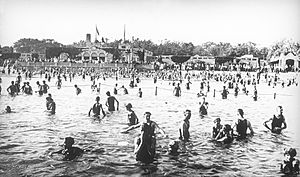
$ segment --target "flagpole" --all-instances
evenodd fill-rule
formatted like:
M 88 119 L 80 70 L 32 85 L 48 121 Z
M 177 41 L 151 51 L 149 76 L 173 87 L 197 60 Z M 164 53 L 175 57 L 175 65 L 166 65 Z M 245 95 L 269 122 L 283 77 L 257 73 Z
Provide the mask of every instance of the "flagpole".
M 125 32 L 126 24 L 124 24 L 124 43 L 125 41 Z

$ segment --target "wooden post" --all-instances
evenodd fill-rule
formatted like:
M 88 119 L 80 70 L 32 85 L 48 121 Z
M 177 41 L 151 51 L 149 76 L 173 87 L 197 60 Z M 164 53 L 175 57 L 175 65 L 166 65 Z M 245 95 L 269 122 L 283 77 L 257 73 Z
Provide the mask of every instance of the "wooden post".
M 276 99 L 276 93 L 274 93 L 274 99 Z
M 155 88 L 155 96 L 157 96 L 157 85 Z
M 214 91 L 213 97 L 215 97 L 215 88 Z

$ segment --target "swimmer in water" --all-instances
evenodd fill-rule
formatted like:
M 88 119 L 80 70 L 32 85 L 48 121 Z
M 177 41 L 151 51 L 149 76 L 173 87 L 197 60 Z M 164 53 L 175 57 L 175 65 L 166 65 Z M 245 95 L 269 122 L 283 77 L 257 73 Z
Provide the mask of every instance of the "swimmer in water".
M 119 110 L 119 101 L 113 96 L 111 96 L 109 91 L 107 91 L 106 94 L 108 97 L 105 105 L 107 106 L 109 111 L 115 111 L 115 107 L 114 104 L 116 101 L 117 105 L 117 110 Z
M 225 124 L 218 134 L 214 139 L 220 142 L 223 142 L 225 144 L 231 143 L 233 140 L 233 131 L 230 125 L 229 124 Z
M 144 115 L 145 121 L 127 128 L 124 132 L 127 132 L 131 130 L 136 128 L 141 127 L 141 134 L 139 137 L 135 138 L 135 148 L 134 152 L 136 155 L 136 160 L 144 163 L 148 163 L 152 162 L 155 155 L 156 145 L 156 135 L 155 133 L 157 129 L 166 137 L 166 135 L 164 131 L 159 127 L 157 123 L 151 120 L 150 121 L 151 113 L 146 111 Z
M 251 125 L 250 121 L 244 118 L 244 111 L 242 109 L 238 109 L 237 114 L 239 116 L 237 121 L 234 125 L 233 128 L 236 127 L 236 131 L 238 136 L 236 137 L 239 139 L 245 139 L 247 135 L 247 131 L 249 128 L 250 132 L 250 135 L 253 135 L 254 133 L 254 132 Z
M 205 100 L 205 97 L 203 97 L 203 101 L 198 103 L 200 104 L 200 106 L 199 111 L 200 115 L 207 115 L 208 104 Z
M 74 86 L 76 90 L 76 95 L 79 95 L 81 93 L 81 89 L 75 84 Z
M 168 147 L 168 154 L 171 155 L 177 155 L 180 153 L 178 152 L 180 143 L 179 141 L 175 141 L 173 140 L 169 142 Z
M 222 129 L 223 127 L 220 122 L 221 122 L 221 119 L 220 118 L 216 118 L 214 121 L 215 125 L 213 127 L 212 138 L 216 138 L 216 137 Z
M 55 153 L 64 155 L 64 156 L 63 160 L 66 161 L 70 161 L 75 159 L 79 157 L 83 154 L 84 151 L 81 149 L 77 147 L 73 147 L 74 141 L 75 140 L 71 137 L 66 137 L 65 140 L 64 144 L 64 148 L 58 151 L 52 152 L 48 155 L 52 156 L 52 154 L 56 154 Z
M 268 129 L 273 133 L 280 134 L 282 130 L 287 128 L 287 125 L 285 119 L 283 115 L 283 110 L 282 106 L 278 106 L 276 109 L 277 113 L 277 115 L 273 115 L 273 117 L 268 120 L 264 122 L 264 126 Z M 267 123 L 269 122 L 273 122 L 271 124 L 271 128 L 269 127 Z
M 10 106 L 6 106 L 6 107 L 0 114 L 2 115 L 3 114 L 14 113 L 16 112 L 12 111 Z
M 96 102 L 89 111 L 88 114 L 89 117 L 92 110 L 93 114 L 93 117 L 98 117 L 100 116 L 100 112 L 102 112 L 104 118 L 105 115 L 106 117 L 106 115 L 103 109 L 102 104 L 99 103 L 100 99 L 100 98 L 98 95 L 96 98 Z
M 132 109 L 132 105 L 133 104 L 129 103 L 125 106 L 128 112 L 128 124 L 129 126 L 138 124 L 138 122 L 139 122 L 137 117 L 135 113 Z
M 180 126 L 179 129 L 179 134 L 180 132 L 179 139 L 182 140 L 184 142 L 185 142 L 189 141 L 190 135 L 189 131 L 190 125 L 189 119 L 191 118 L 191 111 L 187 109 L 184 113 L 184 117 L 185 116 L 183 121 L 182 121 Z
M 281 164 L 280 170 L 282 173 L 290 175 L 294 175 L 299 174 L 299 160 L 295 158 L 296 154 L 297 154 L 296 149 L 292 148 L 291 148 L 287 150 L 286 149 L 284 153 L 285 159 L 283 163 L 284 164 Z

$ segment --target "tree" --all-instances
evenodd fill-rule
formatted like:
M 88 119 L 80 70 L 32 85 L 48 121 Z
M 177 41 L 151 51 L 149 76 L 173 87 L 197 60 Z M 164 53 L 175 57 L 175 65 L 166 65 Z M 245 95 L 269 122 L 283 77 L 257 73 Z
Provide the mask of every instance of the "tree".
M 14 46 L 13 46 L 16 51 L 16 52 L 23 53 L 46 53 L 46 48 L 51 47 L 60 47 L 63 45 L 59 43 L 54 41 L 53 39 L 45 39 L 41 40 L 28 38 L 23 38 L 14 43 Z

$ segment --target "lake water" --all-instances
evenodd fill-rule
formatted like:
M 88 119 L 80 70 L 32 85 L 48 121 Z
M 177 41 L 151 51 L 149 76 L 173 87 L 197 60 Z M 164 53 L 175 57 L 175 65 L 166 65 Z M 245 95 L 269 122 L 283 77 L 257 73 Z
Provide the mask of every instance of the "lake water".
M 0 109 L 4 111 L 5 105 L 10 105 L 15 113 L 0 115 L 0 176 L 137 176 L 142 176 L 149 172 L 148 176 L 276 176 L 280 175 L 279 170 L 279 164 L 283 159 L 283 148 L 294 147 L 300 154 L 299 130 L 299 115 L 300 111 L 299 96 L 299 88 L 294 85 L 282 89 L 279 85 L 275 88 L 269 87 L 265 82 L 261 82 L 257 87 L 259 97 L 257 102 L 240 92 L 236 99 L 233 95 L 233 90 L 229 90 L 230 94 L 226 100 L 222 100 L 219 92 L 222 88 L 222 84 L 210 81 L 211 89 L 206 99 L 209 103 L 208 116 L 200 117 L 198 112 L 200 98 L 195 97 L 201 83 L 192 79 L 191 90 L 186 90 L 182 84 L 182 96 L 178 98 L 172 95 L 173 87 L 166 81 L 160 81 L 154 86 L 152 79 L 143 79 L 138 86 L 132 89 L 128 88 L 129 95 L 118 94 L 116 98 L 120 101 L 120 109 L 102 120 L 95 119 L 87 116 L 88 111 L 94 103 L 97 93 L 91 91 L 89 77 L 84 81 L 79 77 L 71 82 L 63 82 L 63 86 L 59 91 L 55 86 L 55 80 L 50 81 L 50 92 L 57 106 L 55 115 L 49 115 L 45 112 L 45 101 L 46 95 L 40 97 L 36 94 L 31 96 L 21 95 L 14 97 L 7 96 L 6 90 L 11 80 L 15 80 L 15 76 L 2 75 L 2 94 L 0 98 Z M 156 121 L 168 135 L 167 139 L 158 134 L 157 147 L 158 159 L 152 165 L 142 166 L 136 162 L 133 152 L 134 147 L 133 143 L 134 139 L 139 133 L 139 129 L 133 130 L 127 134 L 119 133 L 127 127 L 127 113 L 124 105 L 129 102 L 133 104 L 133 109 L 141 121 L 144 112 L 149 110 L 152 114 L 152 120 Z M 236 111 L 239 107 L 245 111 L 245 117 L 250 121 L 255 132 L 254 136 L 245 141 L 235 141 L 230 145 L 225 146 L 217 144 L 211 141 L 211 133 L 214 119 L 220 116 L 222 124 L 228 123 L 232 125 L 236 118 Z M 178 126 L 183 117 L 184 109 L 190 109 L 192 113 L 190 124 L 191 141 L 186 145 L 187 151 L 177 156 L 171 156 L 166 153 L 168 141 L 178 138 Z M 71 136 L 75 138 L 75 146 L 86 150 L 83 156 L 74 162 L 61 161 L 61 156 L 48 157 L 49 152 L 59 150 L 66 136 Z M 275 113 L 276 105 L 282 105 L 287 123 L 287 128 L 281 136 L 269 133 L 263 125 L 264 121 L 270 118 Z M 114 79 L 101 80 L 101 103 L 104 104 L 106 99 L 105 91 L 113 91 Z M 36 75 L 30 82 L 33 89 L 37 90 L 35 82 L 44 80 Z M 118 86 L 124 85 L 128 87 L 129 79 L 119 79 Z M 82 94 L 76 96 L 74 84 L 78 85 L 82 90 Z M 138 98 L 137 93 L 139 86 L 143 90 L 143 98 Z M 251 94 L 254 86 L 248 86 Z M 155 86 L 159 88 L 155 97 Z M 213 89 L 217 90 L 214 98 Z M 283 78 L 289 74 L 281 74 Z M 276 99 L 272 96 L 276 92 Z

